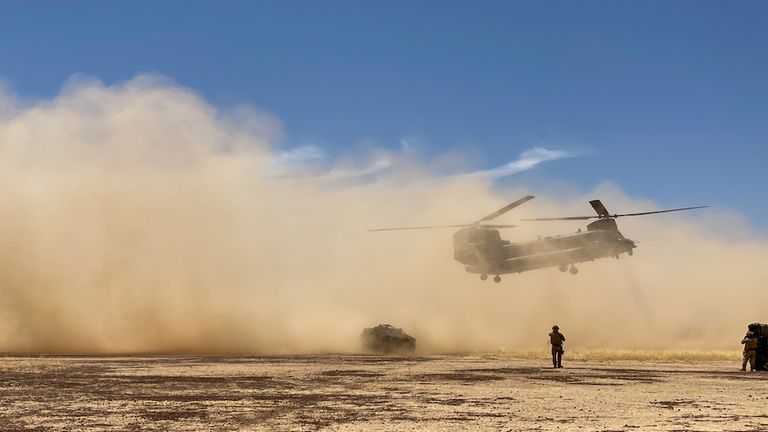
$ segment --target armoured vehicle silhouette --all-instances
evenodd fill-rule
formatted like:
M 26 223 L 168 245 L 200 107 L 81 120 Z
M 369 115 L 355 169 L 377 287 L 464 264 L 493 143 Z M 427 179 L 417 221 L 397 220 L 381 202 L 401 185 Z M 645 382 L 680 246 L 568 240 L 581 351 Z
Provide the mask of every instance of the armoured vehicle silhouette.
M 388 324 L 380 324 L 379 326 L 364 329 L 361 335 L 361 340 L 364 351 L 379 353 L 413 353 L 415 350 L 416 342 L 415 338 L 407 334 L 400 328 L 396 328 Z

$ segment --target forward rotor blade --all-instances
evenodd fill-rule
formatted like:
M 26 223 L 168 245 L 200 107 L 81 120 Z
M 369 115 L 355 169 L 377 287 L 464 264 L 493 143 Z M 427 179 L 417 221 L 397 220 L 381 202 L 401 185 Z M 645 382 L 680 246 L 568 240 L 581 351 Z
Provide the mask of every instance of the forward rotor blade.
M 695 206 L 693 207 L 679 208 L 655 211 L 643 212 L 636 213 L 618 214 L 611 215 L 611 217 L 636 216 L 663 213 L 691 210 L 696 209 L 707 208 L 710 206 Z
M 475 222 L 476 225 L 482 222 L 494 219 L 513 209 L 534 198 L 534 196 L 528 195 L 490 214 Z
M 488 224 L 490 225 L 483 224 L 479 225 L 475 224 L 459 224 L 457 225 L 433 226 L 405 227 L 382 228 L 374 229 L 370 229 L 366 231 L 371 232 L 383 231 L 406 230 L 429 229 L 452 228 L 461 228 L 465 227 L 484 228 L 500 229 L 505 228 L 512 228 L 518 225 L 509 225 L 505 224 L 501 225 L 497 224 Z
M 406 227 L 379 228 L 375 229 L 370 229 L 366 232 L 388 231 L 401 230 L 410 230 L 429 229 L 452 228 L 469 227 L 474 226 L 478 226 L 473 224 L 459 224 L 457 225 L 431 226 Z

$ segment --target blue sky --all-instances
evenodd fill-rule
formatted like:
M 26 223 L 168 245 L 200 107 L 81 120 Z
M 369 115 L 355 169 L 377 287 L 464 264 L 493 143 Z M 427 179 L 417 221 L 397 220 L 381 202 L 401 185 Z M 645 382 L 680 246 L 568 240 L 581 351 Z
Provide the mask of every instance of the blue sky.
M 649 198 L 667 206 L 707 204 L 740 210 L 755 226 L 767 231 L 768 139 L 768 1 L 698 1 L 362 2 L 7 2 L 0 6 L 0 77 L 21 97 L 42 98 L 53 96 L 72 74 L 86 74 L 113 84 L 147 72 L 161 73 L 202 94 L 210 103 L 223 108 L 249 102 L 277 116 L 286 126 L 285 146 L 318 145 L 332 155 L 352 152 L 366 142 L 395 150 L 405 137 L 426 159 L 450 151 L 464 152 L 483 170 L 506 164 L 531 147 L 582 151 L 582 156 L 552 161 L 499 182 L 539 184 L 570 183 L 587 190 L 604 181 L 613 181 L 632 196 Z

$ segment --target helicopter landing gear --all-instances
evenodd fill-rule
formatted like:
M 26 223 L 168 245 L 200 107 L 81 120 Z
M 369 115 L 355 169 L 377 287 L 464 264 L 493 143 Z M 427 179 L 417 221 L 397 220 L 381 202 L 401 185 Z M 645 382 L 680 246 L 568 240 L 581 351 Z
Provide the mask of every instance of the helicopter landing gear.
M 574 266 L 572 265 L 569 270 L 570 273 L 575 275 L 576 274 L 578 273 L 578 269 Z
M 569 269 L 568 268 L 565 264 L 561 264 L 558 268 L 560 272 L 565 272 Z
M 501 277 L 497 275 L 493 278 L 494 282 L 499 283 L 501 281 Z
M 629 249 L 627 253 L 628 253 L 629 256 L 632 256 L 633 254 L 633 249 Z
M 480 279 L 484 281 L 487 280 L 488 276 L 487 274 L 481 274 L 480 277 Z

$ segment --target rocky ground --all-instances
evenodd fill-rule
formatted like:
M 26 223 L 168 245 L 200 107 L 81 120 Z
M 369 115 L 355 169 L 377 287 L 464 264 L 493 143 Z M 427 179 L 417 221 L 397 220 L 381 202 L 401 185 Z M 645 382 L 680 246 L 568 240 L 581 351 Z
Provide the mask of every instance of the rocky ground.
M 411 430 L 514 430 L 674 431 L 768 431 L 768 373 L 741 373 L 733 362 L 678 362 L 600 361 L 566 362 L 564 369 L 545 368 L 547 361 L 465 356 L 422 357 L 303 356 L 295 357 L 211 357 L 44 358 L 0 357 L 0 431 L 134 431 Z

